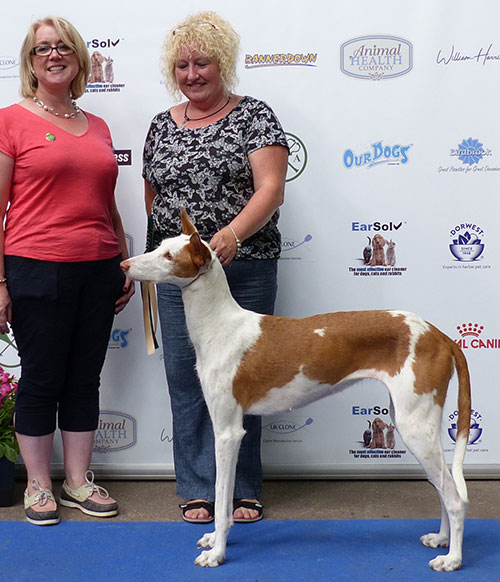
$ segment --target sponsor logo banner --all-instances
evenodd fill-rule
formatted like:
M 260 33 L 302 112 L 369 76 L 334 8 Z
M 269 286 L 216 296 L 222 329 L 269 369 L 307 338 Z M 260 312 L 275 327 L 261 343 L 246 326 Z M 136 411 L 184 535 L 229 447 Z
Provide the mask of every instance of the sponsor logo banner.
M 263 443 L 297 444 L 303 442 L 303 438 L 301 438 L 314 421 L 311 417 L 303 418 L 292 416 L 286 417 L 268 418 L 263 426 Z
M 318 57 L 317 53 L 295 53 L 290 52 L 286 53 L 277 53 L 265 54 L 261 53 L 247 54 L 245 56 L 245 69 L 251 69 L 265 67 L 301 66 L 312 67 L 317 67 L 316 63 Z
M 308 158 L 307 154 L 307 150 L 304 144 L 300 138 L 293 134 L 286 132 L 287 141 L 289 148 L 288 167 L 287 171 L 286 182 L 289 182 L 298 178 L 304 171 L 306 167 Z
M 309 247 L 309 243 L 313 238 L 311 234 L 305 234 L 301 239 L 294 239 L 282 235 L 280 261 L 300 260 L 309 259 L 305 251 Z
M 406 223 L 399 221 L 364 223 L 354 220 L 351 224 L 352 233 L 362 233 L 361 243 L 357 241 L 360 254 L 348 268 L 349 273 L 358 278 L 370 277 L 401 277 L 407 272 L 407 267 L 399 264 L 397 257 L 397 233 Z
M 122 349 L 128 347 L 128 335 L 133 330 L 129 329 L 125 330 L 116 328 L 111 331 L 108 347 L 110 349 Z
M 123 39 L 118 38 L 116 39 L 94 39 L 86 42 L 91 58 L 91 72 L 87 88 L 85 93 L 119 93 L 126 85 L 121 82 L 117 82 L 117 69 L 115 61 L 117 57 L 116 50 L 118 45 Z
M 20 61 L 17 57 L 7 56 L 0 56 L 0 79 L 18 79 L 20 75 L 19 70 Z
M 364 151 L 354 152 L 353 149 L 346 149 L 343 156 L 343 163 L 345 168 L 349 169 L 355 167 L 359 167 L 370 168 L 384 164 L 391 166 L 396 166 L 405 165 L 409 162 L 408 152 L 413 144 L 405 145 L 398 144 L 392 145 L 385 145 L 382 141 L 378 141 Z
M 14 369 L 20 367 L 20 359 L 16 343 L 15 342 L 14 337 L 8 334 L 0 334 L 0 364 L 3 368 L 7 369 Z M 10 374 L 11 371 L 12 370 L 8 370 Z
M 128 149 L 123 150 L 119 150 L 115 149 L 114 152 L 115 158 L 119 166 L 131 166 L 132 164 L 132 150 Z
M 474 350 L 492 350 L 500 349 L 500 338 L 492 337 L 483 334 L 485 326 L 478 323 L 467 322 L 457 325 L 458 338 L 454 340 L 461 348 L 463 350 L 469 349 Z
M 439 165 L 438 170 L 438 174 L 474 175 L 500 171 L 500 167 L 495 165 L 495 162 L 492 163 L 493 151 L 476 138 L 469 137 L 464 139 L 454 147 L 450 148 L 449 156 L 451 159 L 452 164 Z
M 500 52 L 493 48 L 493 43 L 485 43 L 485 45 L 475 49 L 462 49 L 453 44 L 448 48 L 444 49 L 439 49 L 436 58 L 437 64 L 445 66 L 463 64 L 474 64 L 485 65 L 493 63 L 500 63 Z
M 395 427 L 390 420 L 390 412 L 388 408 L 380 405 L 371 406 L 353 405 L 351 408 L 351 414 L 353 418 L 352 426 L 357 428 L 360 440 L 353 442 L 353 448 L 348 451 L 349 455 L 354 459 L 358 461 L 362 461 L 378 459 L 401 459 L 406 457 L 408 451 L 397 444 Z
M 450 242 L 448 245 L 449 250 L 454 260 L 452 264 L 447 264 L 443 265 L 443 270 L 464 269 L 491 269 L 491 265 L 483 263 L 484 259 L 483 253 L 485 248 L 484 239 L 485 232 L 480 226 L 472 222 L 465 222 L 457 225 L 449 230 Z
M 343 43 L 340 48 L 340 68 L 344 74 L 357 79 L 378 81 L 397 77 L 407 74 L 413 68 L 413 46 L 408 40 L 394 36 L 374 35 L 354 38 Z
M 99 423 L 95 435 L 93 451 L 97 453 L 105 453 L 121 451 L 133 447 L 137 442 L 137 422 L 135 418 L 128 414 L 122 412 L 112 411 L 101 411 L 99 418 Z
M 484 422 L 483 415 L 476 410 L 472 409 L 471 411 L 470 424 L 470 431 L 469 435 L 466 460 L 468 455 L 475 454 L 488 453 L 490 450 L 482 445 L 482 438 L 484 434 L 484 430 L 483 426 Z M 448 423 L 447 432 L 449 439 L 449 443 L 453 445 L 453 446 L 445 446 L 443 450 L 447 453 L 453 453 L 454 451 L 454 445 L 456 441 L 457 429 L 458 411 L 455 410 L 449 414 L 447 418 Z

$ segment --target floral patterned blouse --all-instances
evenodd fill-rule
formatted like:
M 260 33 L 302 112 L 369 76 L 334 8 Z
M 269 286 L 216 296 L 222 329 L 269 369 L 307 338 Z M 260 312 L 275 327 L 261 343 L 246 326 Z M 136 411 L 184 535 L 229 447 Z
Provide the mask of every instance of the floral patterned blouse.
M 245 96 L 227 116 L 208 126 L 196 129 L 181 129 L 173 120 L 169 111 L 161 112 L 153 118 L 145 143 L 143 158 L 143 176 L 151 185 L 156 195 L 153 202 L 152 211 L 155 230 L 155 247 L 165 237 L 177 236 L 181 231 L 179 206 L 183 204 L 203 239 L 208 242 L 214 234 L 228 224 L 246 205 L 254 192 L 252 172 L 248 155 L 260 148 L 271 145 L 281 145 L 288 148 L 286 137 L 278 119 L 267 104 L 254 98 Z M 238 259 L 266 259 L 279 257 L 281 247 L 281 239 L 277 224 L 279 215 L 278 210 L 263 228 L 243 242 Z

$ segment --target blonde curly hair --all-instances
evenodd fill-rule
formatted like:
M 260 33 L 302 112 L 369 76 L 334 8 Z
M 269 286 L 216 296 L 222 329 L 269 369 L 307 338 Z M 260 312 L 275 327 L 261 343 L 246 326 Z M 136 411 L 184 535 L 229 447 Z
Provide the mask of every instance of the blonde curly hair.
M 240 37 L 228 22 L 213 11 L 203 11 L 189 16 L 170 30 L 164 41 L 161 60 L 162 70 L 166 85 L 172 95 L 180 101 L 181 95 L 175 73 L 175 62 L 183 48 L 195 49 L 205 56 L 217 62 L 224 87 L 227 95 L 233 90 L 237 83 L 236 67 L 238 58 Z
M 31 60 L 32 50 L 35 45 L 35 38 L 37 30 L 43 25 L 48 25 L 54 28 L 63 42 L 74 50 L 79 62 L 79 71 L 71 84 L 71 93 L 73 100 L 81 97 L 85 91 L 90 74 L 91 68 L 90 58 L 86 44 L 82 37 L 71 23 L 63 18 L 55 16 L 48 16 L 32 23 L 24 40 L 21 51 L 20 74 L 21 83 L 20 92 L 23 97 L 28 98 L 34 96 L 38 87 L 38 80 L 34 72 Z

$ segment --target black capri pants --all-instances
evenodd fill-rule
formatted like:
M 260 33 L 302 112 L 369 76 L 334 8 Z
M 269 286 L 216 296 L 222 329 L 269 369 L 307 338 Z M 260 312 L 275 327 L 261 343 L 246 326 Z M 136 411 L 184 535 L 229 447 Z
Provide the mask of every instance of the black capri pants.
M 6 279 L 12 304 L 12 328 L 21 361 L 21 374 L 15 406 L 15 428 L 18 433 L 31 436 L 41 436 L 55 432 L 57 416 L 59 429 L 70 431 L 91 431 L 97 429 L 99 414 L 99 395 L 100 375 L 105 358 L 114 317 L 115 302 L 123 293 L 124 275 L 119 266 L 121 259 L 120 255 L 111 259 L 80 262 L 49 262 L 13 256 L 5 256 Z

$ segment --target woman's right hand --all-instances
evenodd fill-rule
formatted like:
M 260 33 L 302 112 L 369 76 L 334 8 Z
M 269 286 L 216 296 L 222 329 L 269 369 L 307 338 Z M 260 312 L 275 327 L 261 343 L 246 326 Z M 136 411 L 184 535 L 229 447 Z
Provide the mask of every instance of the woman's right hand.
M 9 325 L 11 322 L 12 309 L 10 297 L 7 288 L 5 284 L 0 284 L 0 334 L 7 334 L 10 330 Z

